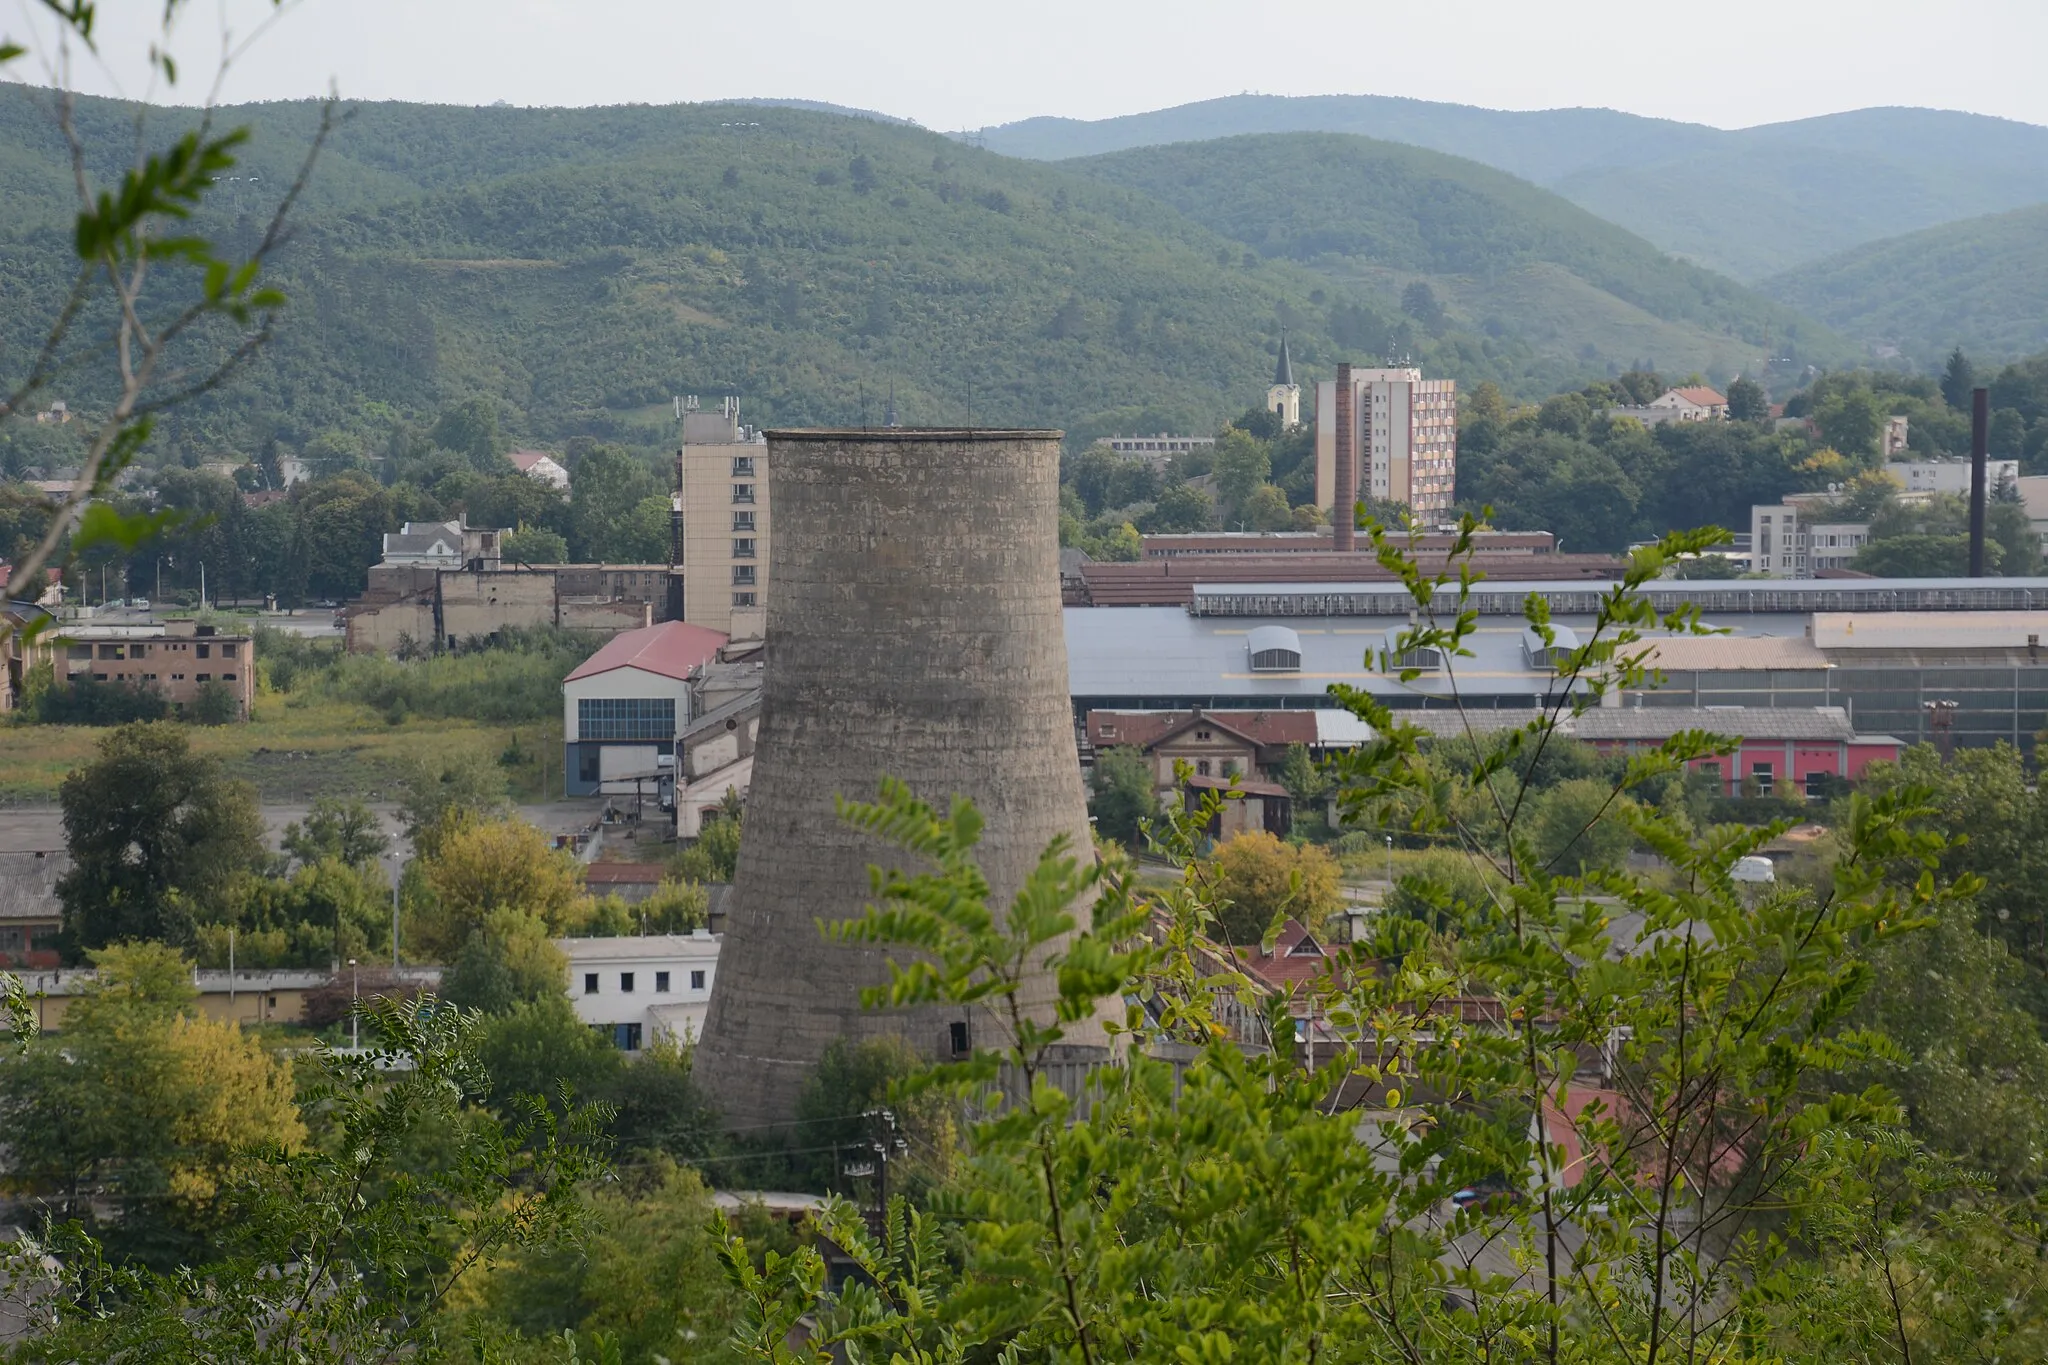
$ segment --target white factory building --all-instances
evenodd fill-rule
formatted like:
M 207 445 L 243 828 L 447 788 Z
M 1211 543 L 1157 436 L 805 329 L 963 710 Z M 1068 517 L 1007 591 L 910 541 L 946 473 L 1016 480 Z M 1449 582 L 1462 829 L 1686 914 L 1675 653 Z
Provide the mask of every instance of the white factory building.
M 567 992 L 580 1020 L 604 1034 L 622 1051 L 636 1053 L 664 1037 L 684 1045 L 701 1037 L 719 956 L 720 936 L 701 929 L 689 934 L 570 938 L 555 941 L 568 960 Z

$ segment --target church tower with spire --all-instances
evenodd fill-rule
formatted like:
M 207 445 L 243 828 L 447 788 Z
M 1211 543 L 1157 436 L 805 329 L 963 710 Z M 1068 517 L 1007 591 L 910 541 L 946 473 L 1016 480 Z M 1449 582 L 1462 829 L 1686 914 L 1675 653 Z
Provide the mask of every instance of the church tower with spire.
M 1267 392 L 1265 406 L 1267 411 L 1278 414 L 1283 429 L 1291 429 L 1300 425 L 1300 388 L 1294 377 L 1286 334 L 1283 329 L 1273 381 Z

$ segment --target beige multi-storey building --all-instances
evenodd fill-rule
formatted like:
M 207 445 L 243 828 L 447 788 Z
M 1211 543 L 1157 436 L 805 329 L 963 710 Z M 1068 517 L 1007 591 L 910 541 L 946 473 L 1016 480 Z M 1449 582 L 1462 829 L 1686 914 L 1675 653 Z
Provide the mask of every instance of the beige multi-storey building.
M 1455 497 L 1457 406 L 1455 380 L 1425 378 L 1417 368 L 1358 368 L 1351 371 L 1358 497 L 1408 505 L 1416 520 L 1433 525 L 1447 518 Z M 1317 503 L 1332 510 L 1336 500 L 1336 380 L 1318 383 L 1316 415 Z
M 741 424 L 739 399 L 728 397 L 717 412 L 699 410 L 694 398 L 681 400 L 682 443 L 677 456 L 677 491 L 673 497 L 674 517 L 681 522 L 682 619 L 723 633 L 735 640 L 760 639 L 764 628 L 764 609 L 768 587 L 770 518 L 766 438 Z
M 256 673 L 253 636 L 184 619 L 160 623 L 121 625 L 78 624 L 54 628 L 35 645 L 53 662 L 53 681 L 68 685 L 85 679 L 158 691 L 179 715 L 200 698 L 202 688 L 210 684 L 223 688 L 235 704 L 235 719 L 246 720 L 254 697 Z

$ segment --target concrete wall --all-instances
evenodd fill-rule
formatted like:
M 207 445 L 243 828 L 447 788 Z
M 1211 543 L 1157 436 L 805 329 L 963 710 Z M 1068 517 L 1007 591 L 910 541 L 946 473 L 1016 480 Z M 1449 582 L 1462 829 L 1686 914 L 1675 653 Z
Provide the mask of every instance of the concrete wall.
M 457 645 L 472 638 L 486 637 L 508 628 L 548 627 L 557 623 L 557 592 L 555 574 L 552 570 L 445 571 L 439 575 L 440 610 L 439 631 L 442 645 Z
M 732 1125 L 787 1120 L 810 1068 L 834 1038 L 897 1034 L 928 1055 L 946 1055 L 956 1021 L 987 1042 L 995 1021 L 937 1009 L 907 1015 L 863 1010 L 860 989 L 887 980 L 887 952 L 824 940 L 816 924 L 860 916 L 868 896 L 868 866 L 904 857 L 836 817 L 835 797 L 872 800 L 884 774 L 901 778 L 926 800 L 973 799 L 986 822 L 979 854 L 998 908 L 1007 903 L 1055 834 L 1085 853 L 1090 836 L 1071 726 L 1058 576 L 1057 507 L 1059 432 L 872 430 L 769 433 L 775 525 L 762 718 L 725 947 L 695 1074 Z M 1044 978 L 1027 987 L 1027 1006 L 1047 1009 L 1052 983 Z M 1100 1031 L 1083 1025 L 1070 1033 L 1078 1043 L 1107 1043 Z

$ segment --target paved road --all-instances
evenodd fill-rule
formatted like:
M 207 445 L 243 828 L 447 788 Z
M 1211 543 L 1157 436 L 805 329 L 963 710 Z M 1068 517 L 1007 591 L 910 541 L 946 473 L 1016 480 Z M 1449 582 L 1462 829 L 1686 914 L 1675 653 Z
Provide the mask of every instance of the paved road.
M 24 852 L 64 848 L 61 815 L 57 805 L 0 808 L 0 852 Z M 586 828 L 596 820 L 602 802 L 590 799 L 517 807 L 519 815 L 549 834 L 567 833 Z M 309 808 L 305 803 L 264 804 L 261 809 L 272 844 L 276 846 L 287 824 L 304 820 Z M 400 834 L 394 803 L 371 803 L 394 840 L 394 847 L 409 857 L 411 852 Z

